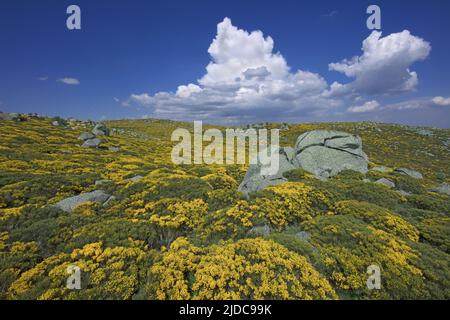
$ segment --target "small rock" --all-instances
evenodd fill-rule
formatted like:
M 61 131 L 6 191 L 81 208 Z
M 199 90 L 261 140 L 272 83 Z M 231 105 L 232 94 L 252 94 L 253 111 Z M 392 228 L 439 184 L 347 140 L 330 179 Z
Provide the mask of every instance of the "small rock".
M 310 239 L 311 235 L 310 233 L 305 231 L 301 231 L 301 232 L 296 233 L 296 235 L 295 235 L 297 239 L 304 241 L 308 241 Z
M 104 124 L 100 123 L 96 125 L 92 131 L 93 134 L 98 135 L 104 135 L 108 136 L 109 134 L 109 130 Z
M 397 191 L 400 195 L 404 196 L 408 196 L 412 194 L 409 192 L 407 192 L 403 190 L 399 190 Z
M 430 189 L 431 192 L 435 192 L 445 194 L 450 195 L 450 186 L 449 184 L 444 182 L 440 185 L 434 188 Z
M 53 121 L 52 124 L 54 126 L 59 126 L 60 125 L 58 121 Z
M 369 170 L 371 171 L 375 171 L 384 173 L 389 171 L 389 169 L 387 167 L 383 166 L 377 166 L 379 167 L 375 167 Z
M 399 168 L 394 171 L 396 172 L 407 175 L 414 178 L 418 179 L 422 179 L 423 177 L 423 176 L 420 172 L 413 170 L 405 168 Z
M 96 180 L 95 183 L 96 187 L 98 185 L 100 185 L 108 183 L 113 182 L 112 180 L 104 179 L 100 180 Z
M 112 146 L 108 147 L 108 150 L 112 152 L 116 152 L 120 151 L 120 148 L 115 146 Z
M 103 207 L 106 207 L 110 205 L 112 201 L 113 202 L 115 199 L 116 201 L 116 197 L 114 196 L 109 197 L 103 204 Z
M 96 148 L 100 145 L 101 141 L 100 139 L 96 138 L 92 139 L 90 139 L 85 141 L 81 146 L 81 147 L 86 148 Z
M 269 226 L 265 225 L 263 226 L 256 226 L 252 228 L 249 230 L 249 234 L 251 234 L 261 236 L 267 236 L 270 234 L 270 230 Z
M 75 207 L 87 202 L 92 202 L 103 203 L 111 197 L 102 190 L 96 190 L 96 191 L 85 193 L 75 196 L 67 198 L 57 203 L 55 206 L 59 208 L 64 211 L 69 213 L 73 211 Z
M 130 182 L 137 182 L 141 180 L 142 178 L 143 180 L 143 176 L 139 175 L 136 175 L 136 176 L 126 179 L 125 180 L 125 181 Z
M 83 134 L 82 132 L 78 138 L 79 140 L 83 140 L 83 141 L 95 138 L 95 135 L 89 132 L 83 132 Z
M 393 188 L 395 187 L 395 183 L 385 178 L 382 178 L 376 181 L 375 182 L 375 183 L 384 185 L 388 187 L 389 188 Z

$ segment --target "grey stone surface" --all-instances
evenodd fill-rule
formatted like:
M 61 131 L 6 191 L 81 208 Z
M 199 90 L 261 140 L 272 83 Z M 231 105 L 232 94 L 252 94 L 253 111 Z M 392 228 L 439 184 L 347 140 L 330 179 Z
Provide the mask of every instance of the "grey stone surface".
M 261 226 L 256 226 L 252 228 L 249 230 L 249 234 L 261 236 L 267 236 L 270 234 L 270 230 L 269 226 L 265 225 Z
M 308 241 L 310 239 L 311 235 L 310 233 L 305 231 L 301 231 L 301 232 L 296 233 L 296 235 L 295 235 L 297 239 L 304 241 Z
M 288 181 L 282 175 L 284 172 L 298 168 L 294 154 L 294 150 L 291 148 L 272 148 L 270 152 L 278 152 L 279 167 L 276 173 L 272 175 L 264 175 L 262 171 L 263 165 L 260 161 L 260 156 L 262 152 L 267 152 L 267 150 L 261 151 L 258 155 L 258 164 L 251 164 L 242 182 L 239 186 L 238 191 L 244 194 L 259 191 L 269 186 L 277 185 Z
M 52 125 L 54 126 L 58 126 L 61 124 L 59 122 L 55 120 L 55 121 L 52 122 Z
M 109 130 L 104 124 L 100 123 L 98 125 L 97 123 L 92 131 L 93 134 L 97 136 L 98 135 L 109 135 Z
M 423 177 L 421 173 L 417 171 L 405 168 L 399 168 L 394 171 L 396 172 L 407 175 L 414 178 L 418 179 L 422 179 Z
M 395 183 L 390 180 L 385 178 L 382 178 L 376 181 L 375 182 L 375 183 L 384 185 L 388 187 L 389 188 L 395 188 Z
M 120 148 L 115 146 L 112 146 L 108 147 L 108 150 L 112 152 L 116 152 L 120 151 Z
M 337 131 L 318 130 L 305 133 L 298 137 L 295 148 L 296 158 L 301 168 L 313 174 L 318 178 L 324 180 L 344 170 L 352 170 L 363 173 L 367 173 L 368 169 L 368 160 L 367 156 L 362 149 L 362 142 L 360 137 L 347 133 Z
M 412 194 L 412 193 L 404 191 L 405 190 L 400 190 L 396 191 L 401 195 L 404 196 L 408 196 Z
M 112 202 L 116 200 L 116 197 L 115 196 L 111 196 L 103 203 L 103 207 L 107 207 L 107 206 L 111 205 Z
M 114 181 L 107 179 L 103 179 L 101 180 L 97 180 L 95 181 L 95 185 L 100 185 L 112 182 Z
M 21 116 L 17 113 L 12 113 L 0 112 L 0 120 L 18 120 L 20 117 Z
M 389 170 L 387 167 L 383 166 L 377 166 L 379 167 L 375 167 L 369 170 L 372 171 L 381 172 L 384 173 L 389 171 Z
M 89 132 L 83 132 L 83 134 L 82 132 L 78 138 L 79 140 L 83 140 L 83 141 L 95 138 L 95 135 Z
M 103 190 L 96 190 L 96 191 L 85 193 L 65 199 L 57 203 L 55 206 L 68 213 L 72 212 L 77 206 L 87 202 L 92 202 L 103 203 L 109 199 L 110 195 L 106 194 Z
M 142 178 L 143 180 L 143 176 L 139 175 L 137 175 L 135 176 L 124 180 L 126 181 L 137 182 L 141 180 Z
M 440 185 L 434 188 L 430 189 L 431 192 L 435 192 L 445 194 L 450 195 L 450 186 L 449 184 L 444 182 Z
M 96 148 L 101 144 L 101 140 L 97 138 L 93 138 L 95 139 L 90 139 L 85 141 L 81 146 L 81 147 L 86 148 Z

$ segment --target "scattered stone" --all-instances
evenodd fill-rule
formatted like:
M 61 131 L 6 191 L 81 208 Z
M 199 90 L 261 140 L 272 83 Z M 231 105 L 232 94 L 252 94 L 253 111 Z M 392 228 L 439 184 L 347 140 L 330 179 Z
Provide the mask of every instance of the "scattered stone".
M 270 230 L 269 226 L 265 225 L 263 226 L 256 226 L 252 228 L 249 230 L 249 234 L 260 236 L 266 236 L 270 235 Z
M 100 185 L 108 183 L 113 182 L 112 180 L 104 179 L 100 180 L 96 180 L 95 183 L 96 187 L 98 185 Z
M 372 181 L 370 179 L 364 178 L 362 181 L 366 183 L 370 183 Z
M 136 175 L 136 176 L 126 179 L 125 180 L 125 181 L 130 182 L 137 182 L 144 178 L 144 177 L 140 175 Z
M 412 193 L 404 191 L 405 190 L 400 190 L 396 191 L 401 195 L 403 196 L 407 196 L 412 195 Z
M 335 175 L 344 170 L 351 170 L 363 173 L 367 173 L 368 169 L 368 160 L 367 156 L 362 149 L 362 142 L 360 137 L 344 132 L 321 130 L 316 130 L 305 133 L 298 137 L 295 148 L 296 158 L 302 169 L 314 174 L 318 178 L 323 180 Z
M 311 235 L 310 233 L 305 231 L 301 231 L 301 232 L 296 233 L 296 235 L 295 235 L 297 239 L 304 241 L 308 241 L 310 239 Z
M 82 132 L 78 138 L 79 140 L 83 140 L 83 141 L 95 138 L 95 135 L 89 132 L 83 132 L 83 134 Z
M 383 166 L 377 166 L 379 167 L 375 167 L 369 170 L 372 171 L 373 171 L 385 173 L 389 171 L 390 171 L 387 167 Z
M 385 178 L 382 178 L 376 181 L 375 182 L 375 183 L 384 185 L 388 187 L 389 188 L 395 188 L 395 183 Z
M 396 172 L 407 175 L 414 178 L 418 179 L 422 179 L 423 177 L 423 176 L 420 172 L 413 170 L 405 168 L 399 168 L 394 171 Z
M 112 152 L 116 152 L 120 151 L 120 148 L 115 146 L 112 146 L 108 147 L 108 150 Z
M 440 185 L 434 188 L 430 189 L 431 192 L 435 192 L 445 194 L 450 195 L 450 185 L 447 183 L 445 182 Z
M 105 207 L 109 206 L 112 202 L 116 200 L 116 197 L 115 196 L 111 196 L 103 203 L 103 207 Z
M 52 125 L 54 126 L 58 126 L 61 124 L 59 122 L 55 120 L 55 121 L 52 122 Z
M 433 136 L 433 132 L 427 129 L 417 129 L 416 132 L 417 133 L 420 135 L 425 136 Z
M 59 208 L 64 211 L 69 213 L 73 211 L 75 207 L 87 202 L 92 202 L 103 203 L 111 197 L 102 190 L 96 190 L 96 191 L 85 193 L 65 199 L 57 203 L 55 206 Z
M 86 148 L 96 148 L 101 144 L 101 140 L 97 138 L 93 138 L 95 139 L 90 139 L 85 141 L 81 146 L 81 147 Z
M 97 136 L 98 135 L 104 135 L 108 136 L 109 134 L 109 130 L 104 124 L 100 123 L 96 125 L 92 131 L 93 134 Z

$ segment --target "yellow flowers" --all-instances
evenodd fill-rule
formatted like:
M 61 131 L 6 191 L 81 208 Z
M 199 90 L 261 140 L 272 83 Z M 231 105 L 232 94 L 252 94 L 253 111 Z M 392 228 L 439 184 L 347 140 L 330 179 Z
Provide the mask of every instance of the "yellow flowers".
M 302 257 L 271 241 L 258 238 L 240 240 L 234 243 L 226 242 L 204 248 L 200 248 L 193 245 L 185 238 L 179 238 L 172 243 L 169 250 L 163 254 L 162 260 L 151 267 L 150 272 L 155 277 L 155 281 L 150 288 L 154 290 L 157 299 L 319 299 L 336 298 L 336 294 L 327 281 Z
M 419 241 L 419 231 L 413 226 L 398 215 L 394 214 L 390 210 L 365 202 L 361 202 L 353 200 L 348 201 L 341 201 L 336 204 L 336 211 L 338 214 L 351 215 L 362 219 L 373 226 L 409 239 L 413 241 Z
M 63 253 L 50 257 L 24 273 L 11 285 L 8 293 L 10 298 L 53 299 L 76 299 L 81 297 L 89 299 L 130 299 L 138 290 L 138 279 L 140 273 L 145 274 L 145 265 L 151 262 L 151 256 L 139 248 L 128 248 L 122 247 L 104 248 L 101 242 L 89 244 L 68 254 Z M 82 290 L 68 290 L 65 285 L 68 276 L 67 267 L 71 265 L 79 266 L 81 273 Z

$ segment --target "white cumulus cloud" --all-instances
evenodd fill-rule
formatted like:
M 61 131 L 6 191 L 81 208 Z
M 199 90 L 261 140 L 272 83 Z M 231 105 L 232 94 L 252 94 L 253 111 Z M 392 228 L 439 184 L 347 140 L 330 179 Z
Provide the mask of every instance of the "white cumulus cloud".
M 438 97 L 434 97 L 432 100 L 433 103 L 440 106 L 450 106 L 450 97 L 446 98 L 445 98 L 441 96 L 436 96 Z
M 357 106 L 352 106 L 347 109 L 348 112 L 354 113 L 358 113 L 374 111 L 378 109 L 380 105 L 377 101 L 373 100 L 371 101 L 365 102 L 364 104 Z
M 209 120 L 225 123 L 248 122 L 260 120 L 282 121 L 293 120 L 300 121 L 313 117 L 330 118 L 333 113 L 344 113 L 342 109 L 352 98 L 355 104 L 346 111 L 353 114 L 380 110 L 379 104 L 372 96 L 412 91 L 417 85 L 418 75 L 409 69 L 415 62 L 425 59 L 431 50 L 430 44 L 406 31 L 382 37 L 380 32 L 374 31 L 363 41 L 362 54 L 352 59 L 330 64 L 328 68 L 342 73 L 353 80 L 349 83 L 334 82 L 330 86 L 321 75 L 307 70 L 292 70 L 281 53 L 274 51 L 274 41 L 270 36 L 266 36 L 260 31 L 249 32 L 234 26 L 229 18 L 225 18 L 217 27 L 217 33 L 208 49 L 210 61 L 206 67 L 206 72 L 197 82 L 179 85 L 175 91 L 164 91 L 153 94 L 145 93 L 133 93 L 122 104 L 126 106 L 133 104 L 151 107 L 154 116 L 158 117 L 185 120 Z M 366 100 L 372 100 L 362 104 Z
M 381 32 L 377 31 L 373 31 L 370 36 L 363 41 L 362 49 L 363 54 L 341 62 L 329 64 L 329 69 L 340 72 L 351 78 L 354 78 L 354 81 L 344 85 L 336 84 L 331 93 L 338 94 L 356 92 L 359 94 L 393 94 L 411 91 L 418 85 L 418 77 L 416 72 L 410 70 L 411 65 L 418 61 L 423 60 L 428 56 L 431 50 L 430 44 L 422 39 L 412 35 L 407 29 L 405 31 L 391 34 L 385 37 L 381 37 Z

